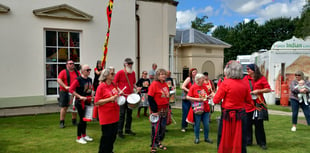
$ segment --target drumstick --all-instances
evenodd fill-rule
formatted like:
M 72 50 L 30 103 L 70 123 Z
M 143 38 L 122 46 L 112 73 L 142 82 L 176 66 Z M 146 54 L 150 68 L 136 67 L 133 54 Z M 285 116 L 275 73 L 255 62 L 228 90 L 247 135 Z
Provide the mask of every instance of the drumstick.
M 119 93 L 119 94 L 124 93 L 122 92 L 126 89 L 126 85 Z

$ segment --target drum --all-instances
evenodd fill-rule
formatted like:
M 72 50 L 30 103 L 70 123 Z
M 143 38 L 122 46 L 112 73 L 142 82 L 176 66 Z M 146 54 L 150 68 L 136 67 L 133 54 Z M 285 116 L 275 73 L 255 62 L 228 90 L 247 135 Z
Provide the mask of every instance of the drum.
M 140 100 L 140 96 L 138 94 L 134 93 L 129 95 L 128 94 L 127 100 L 128 104 L 128 108 L 132 109 L 136 108 L 139 104 Z
M 204 102 L 199 102 L 196 101 L 192 102 L 192 104 L 193 112 L 198 115 L 200 115 L 204 113 Z
M 117 104 L 120 106 L 124 105 L 126 101 L 126 98 L 123 96 L 119 96 L 117 99 Z
M 94 105 L 85 105 L 85 118 L 84 116 L 83 121 L 89 122 L 92 121 L 93 112 L 94 108 Z
M 149 119 L 151 123 L 157 123 L 159 119 L 159 115 L 154 115 L 150 114 Z
M 141 93 L 141 98 L 140 107 L 148 107 L 149 105 L 148 98 L 148 94 L 146 93 Z

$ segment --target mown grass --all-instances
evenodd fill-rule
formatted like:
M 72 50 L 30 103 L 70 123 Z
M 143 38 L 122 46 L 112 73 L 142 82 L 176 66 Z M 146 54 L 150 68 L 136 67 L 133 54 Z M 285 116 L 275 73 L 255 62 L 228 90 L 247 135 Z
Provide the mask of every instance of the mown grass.
M 49 114 L 30 116 L 0 118 L 1 127 L 0 128 L 1 133 L 0 150 L 1 153 L 93 153 L 98 152 L 98 150 L 101 134 L 101 128 L 98 122 L 94 122 L 88 123 L 87 134 L 94 138 L 94 142 L 87 143 L 86 145 L 82 145 L 75 142 L 76 136 L 76 127 L 72 126 L 68 114 L 66 122 L 67 127 L 59 130 L 58 123 L 59 113 Z M 298 124 L 296 132 L 291 132 L 291 117 L 289 116 L 270 115 L 270 121 L 264 123 L 267 137 L 267 142 L 268 150 L 265 151 L 254 145 L 247 148 L 248 153 L 261 153 L 265 152 L 274 153 L 290 153 L 294 152 L 299 153 L 308 153 L 310 149 L 308 142 L 310 142 L 309 132 L 310 128 L 307 126 L 302 124 Z M 194 133 L 192 127 L 185 133 L 180 132 L 181 109 L 173 109 L 173 116 L 177 123 L 178 124 L 172 124 L 167 127 L 168 131 L 165 138 L 164 143 L 169 149 L 166 151 L 159 150 L 158 152 L 175 153 L 213 153 L 217 152 L 216 143 L 210 144 L 201 142 L 197 145 L 193 143 L 194 137 Z M 136 118 L 136 109 L 133 115 L 133 122 L 132 129 L 138 134 L 135 136 L 128 136 L 124 139 L 117 139 L 114 146 L 114 152 L 119 153 L 144 153 L 150 151 L 150 124 L 147 117 Z M 210 137 L 215 143 L 217 140 L 217 126 L 216 117 L 219 116 L 219 112 L 215 112 L 212 116 L 212 121 L 210 124 Z M 203 132 L 199 135 L 203 141 Z M 302 116 L 299 120 L 305 120 Z

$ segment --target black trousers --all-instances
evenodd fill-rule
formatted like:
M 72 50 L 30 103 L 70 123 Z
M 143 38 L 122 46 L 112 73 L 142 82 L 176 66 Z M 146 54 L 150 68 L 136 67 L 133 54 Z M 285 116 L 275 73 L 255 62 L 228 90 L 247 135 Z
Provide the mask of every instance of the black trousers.
M 77 136 L 82 136 L 82 134 L 86 134 L 86 130 L 87 124 L 84 120 L 83 122 L 83 118 L 85 117 L 85 107 L 83 110 L 82 105 L 80 101 L 76 101 L 75 104 L 75 106 L 78 112 L 79 116 L 79 122 L 77 128 Z
M 247 144 L 252 144 L 253 142 L 253 124 L 255 128 L 255 133 L 256 141 L 259 146 L 264 145 L 266 145 L 266 137 L 264 127 L 264 123 L 263 125 L 264 120 L 260 119 L 254 119 L 253 121 L 253 112 L 249 112 L 248 114 L 247 112 Z
M 125 125 L 125 131 L 127 131 L 131 130 L 132 118 L 132 109 L 129 109 L 127 105 L 128 105 L 128 104 L 127 100 L 124 105 L 120 106 L 120 118 L 118 126 L 118 131 L 119 133 L 123 133 L 124 123 Z M 126 124 L 125 121 L 125 117 L 126 119 Z
M 116 139 L 117 131 L 118 122 L 115 122 L 115 123 L 103 125 L 101 125 L 102 134 L 100 142 L 99 151 L 99 153 L 112 153 L 113 151 L 113 146 Z

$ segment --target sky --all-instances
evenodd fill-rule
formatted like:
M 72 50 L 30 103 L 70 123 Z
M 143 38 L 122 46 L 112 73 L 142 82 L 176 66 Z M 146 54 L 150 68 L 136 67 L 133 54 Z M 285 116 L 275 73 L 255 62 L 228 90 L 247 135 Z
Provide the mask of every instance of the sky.
M 223 25 L 232 27 L 241 22 L 247 22 L 253 19 L 259 24 L 264 24 L 264 22 L 272 18 L 283 17 L 290 17 L 292 18 L 299 17 L 302 11 L 303 6 L 306 4 L 306 0 L 179 0 L 179 3 L 177 7 L 177 29 L 183 29 L 190 28 L 191 22 L 197 17 L 208 16 L 206 22 L 210 22 L 214 24 L 214 28 L 210 31 L 212 31 L 218 26 Z

